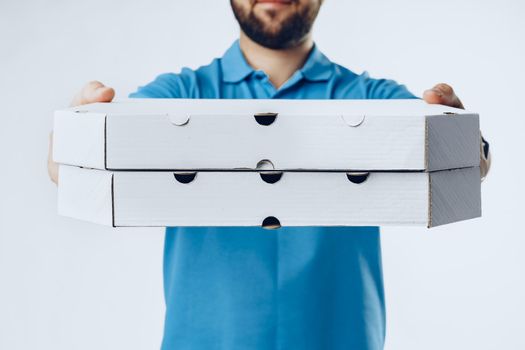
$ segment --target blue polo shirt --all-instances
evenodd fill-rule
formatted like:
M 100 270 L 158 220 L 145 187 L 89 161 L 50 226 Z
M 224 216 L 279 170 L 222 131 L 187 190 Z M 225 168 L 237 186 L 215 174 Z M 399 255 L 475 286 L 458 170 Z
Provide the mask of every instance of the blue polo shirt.
M 385 334 L 385 312 L 379 232 L 379 227 L 285 227 L 275 230 L 268 230 L 257 227 L 170 227 L 166 229 L 164 253 L 164 284 L 166 311 L 162 349 L 219 349 L 230 350 L 243 349 L 349 349 L 356 350 L 383 349 Z M 374 99 L 415 98 L 405 87 L 391 80 L 370 78 L 366 72 L 359 75 L 331 61 L 314 45 L 302 68 L 298 70 L 278 89 L 273 86 L 264 71 L 254 69 L 246 62 L 237 39 L 222 57 L 194 70 L 184 67 L 180 73 L 162 74 L 130 96 L 153 98 L 298 99 Z

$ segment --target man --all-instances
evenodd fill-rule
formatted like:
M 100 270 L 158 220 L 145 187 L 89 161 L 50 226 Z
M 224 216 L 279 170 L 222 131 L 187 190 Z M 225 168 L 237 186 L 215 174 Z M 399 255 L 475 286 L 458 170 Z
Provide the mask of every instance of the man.
M 164 260 L 164 283 L 166 306 L 165 330 L 162 349 L 383 349 L 385 335 L 385 314 L 379 233 L 378 227 L 286 227 L 275 230 L 233 227 L 172 227 L 166 229 Z M 312 40 L 312 27 L 323 0 L 231 0 L 232 9 L 241 28 L 240 37 L 223 56 L 196 70 L 185 68 L 178 74 L 163 74 L 147 85 L 139 88 L 131 97 L 161 98 L 265 98 L 308 99 L 370 99 L 415 98 L 405 87 L 390 80 L 370 78 L 367 74 L 358 75 L 332 62 L 322 54 Z M 73 105 L 95 102 L 110 102 L 114 96 L 114 90 L 97 82 L 91 82 L 74 98 Z M 448 85 L 440 84 L 423 94 L 428 103 L 439 103 L 462 108 L 462 104 Z M 57 166 L 50 159 L 49 168 L 52 179 L 57 180 Z M 482 158 L 483 177 L 488 169 L 488 162 Z

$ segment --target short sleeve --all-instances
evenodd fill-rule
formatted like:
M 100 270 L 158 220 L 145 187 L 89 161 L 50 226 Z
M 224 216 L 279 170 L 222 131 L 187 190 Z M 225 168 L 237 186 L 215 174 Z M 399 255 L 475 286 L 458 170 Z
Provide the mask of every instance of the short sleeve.
M 366 94 L 368 99 L 416 99 L 418 98 L 407 89 L 405 85 L 399 84 L 395 81 L 390 79 L 378 79 L 370 78 L 368 73 L 364 72 L 362 76 L 364 80 L 365 85 L 366 89 Z
M 183 80 L 179 74 L 171 73 L 166 73 L 158 76 L 151 82 L 146 85 L 139 87 L 136 92 L 130 93 L 129 98 L 189 98 L 186 91 Z

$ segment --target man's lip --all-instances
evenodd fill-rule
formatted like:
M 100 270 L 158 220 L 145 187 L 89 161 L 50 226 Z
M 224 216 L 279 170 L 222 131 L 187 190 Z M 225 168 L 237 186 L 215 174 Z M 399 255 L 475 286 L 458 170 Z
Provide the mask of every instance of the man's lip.
M 290 4 L 294 1 L 292 0 L 256 0 L 256 3 L 267 3 L 284 4 Z

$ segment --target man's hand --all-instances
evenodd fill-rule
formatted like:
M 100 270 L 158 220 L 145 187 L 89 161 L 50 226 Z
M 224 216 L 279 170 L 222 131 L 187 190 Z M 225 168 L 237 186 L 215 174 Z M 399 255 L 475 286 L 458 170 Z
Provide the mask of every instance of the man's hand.
M 462 109 L 465 109 L 462 103 L 455 93 L 451 86 L 441 83 L 436 85 L 431 89 L 425 91 L 423 95 L 423 99 L 430 104 L 440 104 Z M 484 146 L 484 141 L 481 135 L 481 143 L 480 148 L 481 158 L 480 160 L 481 176 L 482 181 L 485 178 L 489 171 L 491 163 L 491 156 L 489 151 L 485 155 Z
M 74 97 L 71 103 L 71 107 L 98 102 L 111 102 L 114 97 L 115 93 L 114 89 L 105 86 L 101 83 L 97 81 L 92 81 L 84 86 L 80 92 Z M 48 173 L 51 180 L 56 184 L 58 184 L 58 164 L 54 162 L 52 157 L 53 149 L 52 150 L 53 142 L 53 132 L 51 132 L 49 138 L 48 168 Z

